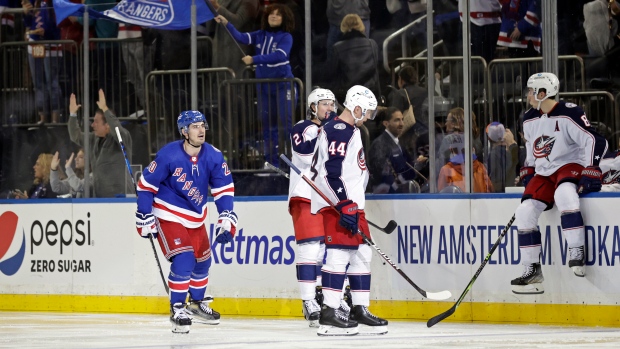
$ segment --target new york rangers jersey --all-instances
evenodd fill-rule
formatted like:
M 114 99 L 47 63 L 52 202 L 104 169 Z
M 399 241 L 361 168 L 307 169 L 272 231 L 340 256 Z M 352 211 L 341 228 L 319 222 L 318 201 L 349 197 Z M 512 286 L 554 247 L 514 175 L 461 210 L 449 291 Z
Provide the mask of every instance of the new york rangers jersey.
M 315 148 L 315 152 L 310 170 L 310 177 L 318 187 L 330 200 L 334 204 L 347 199 L 357 203 L 359 209 L 363 210 L 365 206 L 365 191 L 369 177 L 359 129 L 335 117 L 334 120 L 324 125 L 320 130 Z M 322 199 L 319 194 L 312 192 L 311 203 L 311 212 L 315 213 L 329 204 Z
M 233 210 L 234 185 L 231 174 L 221 152 L 216 148 L 207 143 L 203 144 L 198 156 L 193 157 L 187 154 L 183 148 L 183 141 L 175 141 L 164 146 L 145 170 L 137 185 L 138 193 L 138 213 L 151 213 L 158 218 L 179 223 L 189 228 L 197 228 L 203 224 L 207 214 L 207 198 L 209 186 L 219 213 L 225 210 Z
M 537 175 L 550 176 L 563 166 L 570 163 L 578 164 L 584 166 L 597 166 L 607 150 L 607 141 L 592 128 L 582 108 L 572 103 L 567 103 L 560 101 L 546 114 L 539 110 L 532 108 L 525 113 L 523 123 L 524 137 L 527 141 L 525 166 L 533 166 Z
M 309 171 L 319 130 L 319 126 L 310 120 L 303 120 L 294 125 L 290 135 L 293 153 L 292 154 L 292 163 L 299 168 L 302 173 L 311 178 Z M 294 197 L 306 199 L 310 202 L 312 189 L 296 172 L 291 170 L 290 172 L 289 193 L 289 200 Z

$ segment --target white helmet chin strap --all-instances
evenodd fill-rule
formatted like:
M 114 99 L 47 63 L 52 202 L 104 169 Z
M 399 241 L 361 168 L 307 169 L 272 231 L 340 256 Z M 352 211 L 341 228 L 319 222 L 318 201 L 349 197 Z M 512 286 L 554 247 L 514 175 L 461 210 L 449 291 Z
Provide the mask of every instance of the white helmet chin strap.
M 548 95 L 546 93 L 545 96 L 543 99 L 539 99 L 537 98 L 538 92 L 537 90 L 534 96 L 534 98 L 537 102 L 538 100 L 538 105 L 536 109 L 539 110 L 540 110 L 541 105 L 544 100 L 548 99 Z
M 362 109 L 361 106 L 357 106 L 353 109 L 352 114 L 352 115 L 354 119 L 356 124 L 359 121 L 363 120 L 364 116 L 366 112 L 366 110 Z M 357 107 L 358 107 L 362 110 L 362 114 L 361 118 L 357 118 L 355 115 L 355 112 L 354 112 Z

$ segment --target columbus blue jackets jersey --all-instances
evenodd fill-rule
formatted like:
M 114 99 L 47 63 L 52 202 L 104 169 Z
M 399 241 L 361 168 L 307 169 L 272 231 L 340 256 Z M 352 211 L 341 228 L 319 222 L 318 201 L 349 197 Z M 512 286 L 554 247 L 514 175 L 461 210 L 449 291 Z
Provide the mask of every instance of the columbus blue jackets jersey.
M 357 203 L 359 209 L 363 210 L 365 206 L 365 191 L 369 177 L 359 128 L 336 118 L 321 128 L 318 136 L 312 165 L 310 169 L 311 178 L 322 192 L 335 204 L 340 201 L 348 199 Z M 311 201 L 311 210 L 314 214 L 329 204 L 322 199 L 319 194 L 312 192 Z
M 607 150 L 607 141 L 592 128 L 582 108 L 574 104 L 559 101 L 548 114 L 544 114 L 539 110 L 532 108 L 525 113 L 523 124 L 524 136 L 526 140 L 526 157 L 525 166 L 533 166 L 537 174 L 545 176 L 551 175 L 564 165 L 571 163 L 579 164 L 585 167 L 593 165 L 597 166 Z
M 299 168 L 302 173 L 311 178 L 309 171 L 314 152 L 316 141 L 318 135 L 319 129 L 318 125 L 309 120 L 303 120 L 294 125 L 290 135 L 292 148 L 293 152 L 292 157 L 293 164 Z M 289 195 L 289 200 L 294 197 L 306 199 L 310 201 L 312 188 L 294 171 L 290 170 Z
M 194 157 L 187 154 L 183 148 L 183 141 L 176 141 L 166 145 L 157 153 L 156 157 L 143 172 L 138 184 L 138 213 L 152 213 L 159 218 L 180 223 L 189 228 L 197 228 L 203 224 L 207 214 L 207 199 L 209 186 L 217 208 L 220 213 L 224 210 L 233 210 L 234 185 L 231 174 L 221 152 L 210 144 L 204 143 L 198 155 Z
M 620 152 L 616 151 L 611 154 L 607 154 L 604 159 L 600 163 L 600 167 L 603 174 L 603 180 L 602 178 L 603 185 L 610 185 L 614 184 L 618 187 L 620 187 Z

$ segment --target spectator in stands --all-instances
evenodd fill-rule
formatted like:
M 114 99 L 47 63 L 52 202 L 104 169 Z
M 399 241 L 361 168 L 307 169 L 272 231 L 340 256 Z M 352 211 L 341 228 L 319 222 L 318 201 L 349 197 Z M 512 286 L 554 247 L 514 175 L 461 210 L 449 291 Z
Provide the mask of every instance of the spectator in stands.
M 34 178 L 33 185 L 26 192 L 16 189 L 13 192 L 15 199 L 27 199 L 50 198 L 56 198 L 57 194 L 52 189 L 50 185 L 50 168 L 53 156 L 51 154 L 41 153 L 38 157 L 34 166 L 33 165 L 34 173 Z
M 242 32 L 250 32 L 254 30 L 254 25 L 259 14 L 259 4 L 258 0 L 210 0 L 218 15 L 222 15 L 236 28 Z M 241 59 L 246 55 L 237 48 L 234 40 L 223 26 L 218 25 L 215 28 L 213 40 L 213 67 L 230 67 L 239 78 L 243 69 L 246 65 Z M 243 44 L 241 47 L 246 54 L 251 52 L 251 47 Z
M 127 74 L 127 78 L 133 86 L 136 98 L 133 100 L 137 102 L 136 110 L 144 110 L 146 107 L 145 80 L 146 76 L 153 68 L 153 61 L 154 47 L 151 45 L 144 45 L 143 40 L 135 40 L 142 37 L 142 29 L 140 26 L 122 23 L 118 24 L 118 39 L 124 40 L 120 44 L 123 62 L 125 66 Z
M 583 8 L 584 20 L 583 26 L 586 34 L 589 54 L 594 57 L 602 57 L 593 61 L 588 68 L 590 74 L 595 77 L 615 80 L 618 85 L 620 73 L 620 1 L 616 0 L 596 0 L 586 3 Z
M 38 124 L 44 124 L 51 110 L 51 123 L 58 123 L 60 114 L 60 102 L 62 98 L 62 93 L 59 83 L 59 72 L 62 61 L 62 48 L 58 44 L 38 45 L 34 44 L 28 46 L 28 60 L 35 93 L 35 104 L 39 117 Z M 33 42 L 44 40 L 59 40 L 60 33 L 55 21 L 55 17 L 51 1 L 47 0 L 40 1 L 36 0 L 22 0 L 22 6 L 24 13 L 24 21 L 27 29 L 26 34 L 28 41 Z
M 449 144 L 450 157 L 448 163 L 443 166 L 440 171 L 438 177 L 438 191 L 445 191 L 447 187 L 453 186 L 458 188 L 461 192 L 465 192 L 465 175 L 463 173 L 464 166 L 463 165 L 465 159 L 462 147 L 463 143 L 455 138 L 449 139 L 457 142 Z M 486 167 L 478 160 L 474 156 L 472 161 L 474 178 L 472 192 L 479 193 L 488 193 L 493 192 L 493 185 L 488 175 Z
M 340 27 L 343 34 L 341 40 L 336 43 L 333 48 L 334 52 L 331 60 L 328 59 L 325 69 L 325 78 L 332 83 L 331 88 L 338 100 L 343 100 L 349 87 L 353 85 L 361 85 L 370 89 L 376 96 L 380 96 L 378 69 L 378 48 L 375 41 L 366 37 L 364 24 L 361 18 L 355 14 L 349 14 L 344 17 Z
M 331 60 L 333 52 L 333 47 L 336 42 L 342 39 L 342 22 L 346 15 L 351 14 L 357 14 L 363 23 L 362 31 L 368 39 L 370 36 L 370 15 L 369 0 L 328 0 L 326 11 L 326 15 L 329 22 L 329 27 L 326 45 L 327 49 L 327 61 Z
M 246 65 L 256 64 L 256 78 L 262 79 L 266 78 L 275 79 L 292 79 L 293 77 L 289 61 L 290 52 L 292 45 L 292 37 L 291 33 L 295 27 L 293 14 L 289 8 L 280 4 L 273 4 L 266 8 L 263 15 L 260 30 L 249 33 L 240 33 L 223 15 L 219 15 L 214 19 L 219 23 L 224 23 L 238 43 L 255 45 L 256 56 L 246 56 L 241 59 Z M 282 128 L 282 135 L 289 134 L 292 126 L 292 117 L 293 107 L 297 98 L 293 82 L 276 82 L 274 83 L 262 83 L 257 85 L 258 109 L 262 119 L 263 137 L 265 148 L 265 159 L 275 166 L 279 166 L 278 153 L 280 143 L 278 127 Z
M 445 129 L 446 133 L 441 142 L 438 154 L 438 167 L 445 165 L 453 155 L 451 152 L 455 144 L 462 144 L 461 151 L 464 152 L 464 138 L 465 124 L 464 120 L 465 114 L 463 108 L 452 108 L 448 114 L 445 121 Z M 471 143 L 474 150 L 474 159 L 482 160 L 482 143 L 480 139 L 480 132 L 476 121 L 476 117 L 473 111 L 471 113 L 471 120 L 472 136 Z
M 96 54 L 94 58 L 97 74 L 98 88 L 108 92 L 108 99 L 109 106 L 118 111 L 120 107 L 120 102 L 122 97 L 120 71 L 121 71 L 120 58 L 120 49 L 118 43 L 111 41 L 104 41 L 102 42 L 97 42 Z M 116 39 L 118 36 L 118 23 L 109 20 L 89 18 L 89 25 L 94 27 L 97 39 Z M 90 5 L 92 9 L 101 12 L 112 8 L 116 5 L 116 1 L 104 0 L 84 0 L 84 5 Z M 78 20 L 83 23 L 82 16 Z
M 501 0 L 502 4 L 502 20 L 500 32 L 497 43 L 498 46 L 508 47 L 508 56 L 511 58 L 518 58 L 535 57 L 540 54 L 542 33 L 540 21 L 541 11 L 541 0 Z
M 53 157 L 51 163 L 51 167 L 50 182 L 52 190 L 58 194 L 69 194 L 75 198 L 79 198 L 83 197 L 84 175 L 84 152 L 81 147 L 75 156 L 75 170 L 71 167 L 74 159 L 74 153 L 72 153 L 65 163 L 65 170 L 67 178 L 61 179 L 62 172 L 59 169 L 60 160 L 59 157 L 59 152 L 56 152 Z
M 411 165 L 412 162 L 404 151 L 400 148 L 398 136 L 402 133 L 404 125 L 402 112 L 394 107 L 388 107 L 378 118 L 385 129 L 383 133 L 372 142 L 368 155 L 368 167 L 370 174 L 370 180 L 373 194 L 388 193 L 409 192 L 408 187 L 409 181 L 414 179 L 416 175 Z
M 388 105 L 393 106 L 402 111 L 408 110 L 410 103 L 412 104 L 415 117 L 422 117 L 422 107 L 423 103 L 428 97 L 427 89 L 418 85 L 418 72 L 413 66 L 403 66 L 398 72 L 397 86 L 399 90 L 393 91 L 388 95 Z M 423 124 L 427 125 L 427 120 L 422 120 Z
M 470 27 L 471 41 L 471 56 L 482 56 L 488 64 L 494 58 L 496 45 L 500 31 L 501 21 L 501 5 L 499 0 L 470 0 L 470 15 L 471 23 Z M 463 0 L 459 0 L 459 10 L 462 20 L 464 8 L 464 4 Z
M 97 103 L 98 109 L 95 114 L 94 120 L 91 125 L 93 132 L 87 135 L 89 144 L 89 156 L 93 177 L 94 197 L 113 197 L 135 192 L 130 178 L 128 177 L 125 160 L 115 129 L 119 128 L 130 163 L 132 151 L 132 139 L 128 131 L 122 126 L 117 118 L 107 106 L 104 91 L 99 89 L 99 99 Z M 69 107 L 70 113 L 68 128 L 71 141 L 82 147 L 84 146 L 84 136 L 78 123 L 77 113 L 81 105 L 77 104 L 75 95 L 71 94 Z
M 487 138 L 491 145 L 489 151 L 487 162 L 487 166 L 494 190 L 497 192 L 504 192 L 506 187 L 513 186 L 518 162 L 518 148 L 513 135 L 510 129 L 505 129 L 503 124 L 496 122 L 491 122 L 486 129 Z

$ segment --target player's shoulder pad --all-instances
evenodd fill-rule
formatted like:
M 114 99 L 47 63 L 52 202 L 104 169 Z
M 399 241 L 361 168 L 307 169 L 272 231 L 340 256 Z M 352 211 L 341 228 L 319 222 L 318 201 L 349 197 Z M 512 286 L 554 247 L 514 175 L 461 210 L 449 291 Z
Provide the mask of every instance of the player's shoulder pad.
M 346 142 L 348 143 L 354 133 L 358 129 L 351 125 L 341 120 L 336 119 L 327 124 L 323 126 L 323 130 L 329 140 L 336 140 Z
M 310 120 L 301 120 L 293 126 L 292 131 L 291 129 L 291 134 L 302 133 L 309 127 L 313 126 L 318 128 L 318 127 L 315 123 Z
M 583 128 L 587 127 L 584 121 L 583 116 L 585 115 L 585 111 L 579 106 L 573 103 L 559 102 L 554 111 L 553 114 L 557 116 L 564 116 L 568 117 Z

